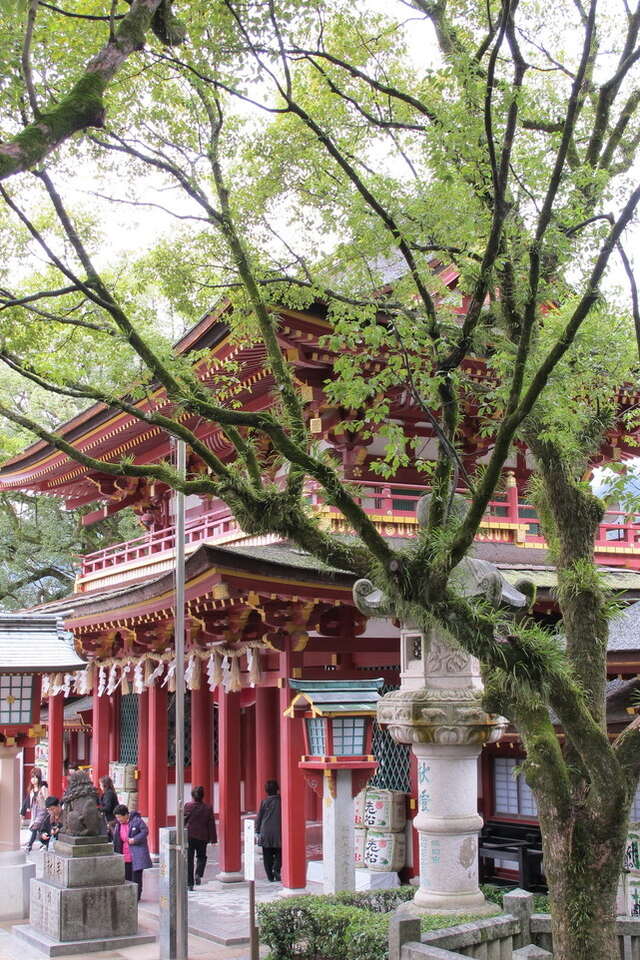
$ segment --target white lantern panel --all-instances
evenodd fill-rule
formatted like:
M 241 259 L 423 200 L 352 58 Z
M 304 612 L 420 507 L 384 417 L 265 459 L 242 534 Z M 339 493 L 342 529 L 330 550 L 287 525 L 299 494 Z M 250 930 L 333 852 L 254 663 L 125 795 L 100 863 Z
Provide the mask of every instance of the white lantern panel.
M 8 725 L 17 724 L 28 724 L 32 722 L 32 703 L 33 675 L 27 675 L 0 674 L 0 724 Z
M 333 755 L 338 756 L 359 756 L 364 754 L 365 746 L 365 717 L 345 717 L 343 718 L 334 718 L 332 722 L 333 738 Z
M 326 752 L 325 741 L 325 721 L 321 718 L 310 718 L 306 720 L 310 755 L 313 756 L 324 756 Z

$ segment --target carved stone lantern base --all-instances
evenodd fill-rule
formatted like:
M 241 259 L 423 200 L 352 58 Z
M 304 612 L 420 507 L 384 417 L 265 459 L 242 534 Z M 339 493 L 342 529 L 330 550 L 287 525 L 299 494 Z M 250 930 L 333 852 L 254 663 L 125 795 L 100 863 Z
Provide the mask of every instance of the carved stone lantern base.
M 407 912 L 494 914 L 499 911 L 495 904 L 487 903 L 478 886 L 478 834 L 483 822 L 477 811 L 477 761 L 483 745 L 499 739 L 508 722 L 504 719 L 487 714 L 482 707 L 482 689 L 478 663 L 463 651 L 449 645 L 433 631 L 422 657 L 417 656 L 420 651 L 415 634 L 407 632 L 404 647 L 416 653 L 416 664 L 410 662 L 404 678 L 405 686 L 386 695 L 378 704 L 378 720 L 398 742 L 410 743 L 417 760 L 417 790 L 418 812 L 413 823 L 419 835 L 420 885 L 413 902 L 405 908 Z M 422 671 L 422 684 L 418 685 L 419 667 Z

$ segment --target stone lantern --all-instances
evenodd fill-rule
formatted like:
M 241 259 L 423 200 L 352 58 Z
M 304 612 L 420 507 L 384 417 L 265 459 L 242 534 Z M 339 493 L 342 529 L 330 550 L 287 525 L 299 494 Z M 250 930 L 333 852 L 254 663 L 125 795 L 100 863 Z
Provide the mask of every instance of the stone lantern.
M 84 668 L 85 664 L 66 639 L 55 616 L 0 615 L 0 871 L 3 882 L 3 896 L 0 900 L 0 919 L 18 919 L 29 915 L 29 882 L 35 875 L 35 864 L 26 861 L 26 854 L 20 848 L 20 829 L 18 813 L 22 800 L 21 769 L 19 758 L 22 749 L 40 738 L 44 730 L 40 727 L 41 673 L 70 672 Z
M 506 719 L 487 714 L 482 707 L 482 685 L 478 661 L 446 640 L 443 633 L 433 628 L 428 634 L 405 628 L 401 633 L 401 688 L 384 696 L 378 707 L 378 719 L 397 742 L 410 743 L 417 760 L 418 812 L 413 823 L 419 834 L 420 885 L 414 899 L 414 906 L 434 912 L 495 913 L 495 905 L 487 903 L 478 886 L 478 834 L 483 822 L 477 812 L 477 760 L 483 745 L 499 739 L 507 725 Z
M 353 799 L 373 775 L 377 764 L 371 752 L 372 728 L 384 679 L 345 681 L 292 680 L 288 684 L 296 693 L 286 713 L 290 716 L 301 715 L 304 720 L 306 752 L 299 764 L 308 782 L 323 798 L 323 884 L 325 893 L 355 889 L 354 834 Z

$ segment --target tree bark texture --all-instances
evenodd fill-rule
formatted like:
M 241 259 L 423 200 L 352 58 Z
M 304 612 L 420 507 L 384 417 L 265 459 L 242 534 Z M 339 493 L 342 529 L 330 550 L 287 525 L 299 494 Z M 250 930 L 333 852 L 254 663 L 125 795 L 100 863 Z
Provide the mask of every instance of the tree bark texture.
M 35 120 L 12 139 L 0 145 L 0 181 L 33 168 L 55 149 L 76 132 L 90 128 L 103 126 L 106 112 L 103 97 L 110 82 L 132 53 L 143 48 L 147 32 L 155 25 L 155 19 L 170 0 L 135 0 L 119 26 L 114 39 L 109 41 L 88 63 L 84 72 L 60 101 L 40 114 Z
M 562 783 L 543 770 L 531 770 L 530 784 L 536 795 L 543 841 L 544 860 L 552 906 L 553 953 L 556 960 L 614 960 L 620 955 L 615 929 L 617 890 L 622 864 L 632 794 L 628 776 L 616 759 L 607 737 L 583 739 L 576 732 L 564 739 L 562 761 L 564 779 Z M 541 514 L 558 573 L 558 599 L 563 619 L 562 624 L 571 671 L 582 688 L 589 712 L 600 729 L 606 734 L 606 654 L 608 633 L 605 596 L 593 558 L 594 537 L 604 505 L 576 479 L 577 468 L 566 463 L 560 451 L 552 445 L 528 436 L 542 475 Z M 612 774 L 606 790 L 599 784 L 592 771 L 607 763 Z
M 600 822 L 598 816 L 581 811 L 576 804 L 572 804 L 571 817 L 567 819 L 547 814 L 540 817 L 542 831 L 545 868 L 552 905 L 552 921 L 553 953 L 555 960 L 617 960 L 619 950 L 615 927 L 617 885 L 622 863 L 626 833 L 626 818 L 622 815 L 616 825 L 607 818 Z

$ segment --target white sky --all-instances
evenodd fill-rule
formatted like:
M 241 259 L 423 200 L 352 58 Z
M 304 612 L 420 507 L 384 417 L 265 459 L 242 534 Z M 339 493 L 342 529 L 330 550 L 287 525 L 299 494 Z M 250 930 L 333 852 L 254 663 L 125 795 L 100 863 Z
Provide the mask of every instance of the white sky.
M 118 183 L 97 183 L 96 171 L 88 165 L 83 169 L 74 171 L 73 177 L 63 184 L 65 197 L 73 204 L 78 203 L 99 210 L 107 229 L 109 241 L 95 257 L 98 266 L 107 266 L 113 259 L 150 248 L 160 235 L 170 236 L 175 229 L 177 221 L 153 207 L 138 207 L 105 201 L 94 196 L 96 190 L 118 198 L 126 196 Z M 408 46 L 413 60 L 418 68 L 436 66 L 439 61 L 439 54 L 432 27 L 399 0 L 358 0 L 358 7 L 385 14 L 395 14 L 400 20 L 416 22 L 407 29 Z M 135 181 L 135 195 L 138 202 L 163 203 L 171 207 L 173 197 L 175 206 L 181 213 L 190 212 L 188 198 L 177 187 L 175 191 L 168 190 L 152 172 Z M 617 292 L 616 300 L 625 307 L 628 303 L 628 285 L 619 257 L 613 256 L 606 285 L 609 295 Z M 298 241 L 284 217 L 282 223 L 275 224 L 295 249 Z M 636 224 L 629 230 L 626 241 L 629 255 L 632 259 L 638 235 L 638 228 Z M 323 238 L 324 249 L 331 242 L 331 238 Z M 567 47 L 571 50 L 572 36 L 567 36 Z M 265 116 L 255 108 L 249 108 L 257 116 Z M 194 203 L 193 213 L 201 213 Z M 194 230 L 200 226 L 194 223 Z

